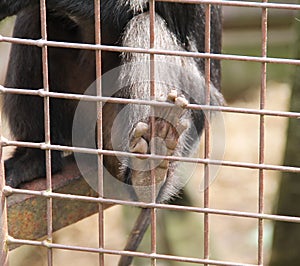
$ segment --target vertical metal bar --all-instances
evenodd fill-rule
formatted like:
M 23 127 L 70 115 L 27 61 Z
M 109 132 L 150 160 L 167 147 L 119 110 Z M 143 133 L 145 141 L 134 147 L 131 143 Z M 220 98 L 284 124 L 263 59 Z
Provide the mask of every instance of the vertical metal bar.
M 44 96 L 44 112 L 45 144 L 49 146 L 51 142 L 50 139 L 50 100 L 49 96 Z M 44 92 L 49 92 L 48 57 L 48 48 L 46 44 L 42 48 L 42 60 L 43 82 Z M 47 40 L 47 17 L 46 0 L 40 0 L 40 6 L 41 28 L 41 34 L 43 40 Z M 50 148 L 45 150 L 46 176 L 46 183 L 47 191 L 52 191 L 51 165 L 51 152 Z M 47 198 L 47 241 L 52 242 L 53 228 L 52 218 L 53 220 L 52 213 L 52 198 Z M 52 249 L 48 248 L 47 254 L 48 258 L 48 264 L 49 266 L 53 265 L 53 256 Z
M 7 266 L 8 264 L 8 249 L 7 242 L 6 244 L 8 234 L 7 219 L 7 212 L 6 197 L 4 192 L 3 191 L 5 184 L 5 176 L 3 152 L 3 147 L 2 142 L 1 140 L 0 155 L 0 265 Z M 2 122 L 1 111 L 0 113 L 0 136 L 2 140 Z
M 265 160 L 265 116 L 260 114 L 259 144 L 259 163 L 263 164 Z M 267 8 L 263 8 L 262 11 L 261 23 L 262 31 L 262 47 L 261 45 L 262 53 L 262 57 L 267 58 L 267 26 L 268 12 Z M 266 96 L 266 90 L 267 86 L 266 82 L 267 68 L 267 63 L 262 63 L 261 68 L 261 80 L 260 103 L 260 108 L 261 110 L 265 108 Z M 263 243 L 264 223 L 263 219 L 259 219 L 258 222 L 258 264 L 263 266 Z M 260 168 L 259 173 L 259 193 L 258 212 L 263 214 L 264 210 L 264 170 Z M 264 3 L 267 3 L 267 0 L 263 0 Z
M 95 44 L 101 44 L 101 0 L 95 0 L 94 3 L 95 15 L 94 13 L 95 19 Z M 97 146 L 99 150 L 103 150 L 103 133 L 102 106 L 103 108 L 102 102 L 98 101 L 97 104 Z M 102 58 L 102 54 L 101 50 L 96 50 L 95 54 L 96 66 L 96 86 L 97 96 L 102 96 L 102 87 L 101 82 L 102 68 L 102 64 L 101 62 Z M 99 207 L 98 220 L 99 244 L 99 248 L 104 248 L 104 206 L 100 202 Z M 98 154 L 98 189 L 99 197 L 102 198 L 103 196 L 103 154 Z M 99 252 L 99 265 L 104 266 L 105 264 L 104 254 Z
M 157 248 L 157 241 L 156 237 L 157 233 L 157 211 L 154 207 L 151 211 L 151 253 L 155 255 Z M 155 47 L 155 0 L 150 0 L 149 4 L 150 20 L 150 49 Z M 150 53 L 150 95 L 152 99 L 155 99 L 155 55 Z M 151 182 L 152 202 L 155 203 L 156 201 L 156 177 L 154 165 L 151 169 Z M 152 107 L 151 124 L 151 139 L 154 139 L 155 135 L 155 123 L 154 110 Z M 155 143 L 153 140 L 151 143 L 151 154 L 155 154 Z M 156 259 L 152 258 L 151 261 L 151 265 L 154 266 L 156 265 Z
M 210 54 L 211 25 L 210 27 L 211 21 L 211 4 L 207 4 L 205 11 L 205 52 Z M 210 127 L 209 123 L 210 117 L 210 111 L 206 111 L 205 128 L 205 147 L 204 154 L 205 158 L 210 158 Z M 204 258 L 209 260 L 209 216 L 206 212 L 204 215 Z M 210 179 L 209 177 L 210 173 L 209 168 L 210 168 L 209 164 L 204 164 L 204 182 L 205 186 L 204 195 L 204 207 L 209 209 L 209 183 Z M 208 57 L 205 61 L 205 80 L 206 88 L 205 101 L 206 105 L 210 105 L 210 62 L 212 61 Z

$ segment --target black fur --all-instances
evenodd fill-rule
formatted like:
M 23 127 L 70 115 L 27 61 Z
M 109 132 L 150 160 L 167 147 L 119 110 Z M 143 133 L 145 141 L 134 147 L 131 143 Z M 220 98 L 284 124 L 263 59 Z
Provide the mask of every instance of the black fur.
M 190 5 L 158 2 L 156 6 L 155 34 L 158 48 L 181 51 L 195 51 L 204 52 L 205 42 L 205 7 L 201 5 Z M 149 48 L 149 31 L 148 0 L 101 0 L 102 44 L 128 46 Z M 47 26 L 49 40 L 83 43 L 94 43 L 94 0 L 47 0 Z M 49 47 L 49 76 L 50 90 L 58 92 L 83 93 L 95 79 L 95 52 L 85 50 L 54 48 Z M 188 99 L 192 103 L 204 104 L 204 59 L 182 58 L 167 56 L 156 56 L 160 61 L 155 65 L 162 70 L 158 74 L 166 83 L 155 85 L 158 92 L 166 95 L 170 89 L 179 89 Z M 44 142 L 44 122 L 43 99 L 39 97 L 5 94 L 4 99 L 3 112 L 8 120 L 11 131 L 15 139 L 21 141 Z M 41 48 L 14 44 L 12 47 L 5 86 L 15 88 L 39 89 L 43 87 Z M 117 93 L 117 97 L 149 99 L 149 82 L 140 84 L 140 80 L 148 80 L 146 72 L 131 63 L 149 63 L 149 56 L 141 54 L 124 54 L 102 51 L 102 68 L 104 73 L 125 63 L 129 63 L 119 72 L 118 83 L 127 85 L 125 89 Z M 39 149 L 17 148 L 13 156 L 5 162 L 6 184 L 15 187 L 21 183 L 45 175 L 45 152 Z M 17 14 L 14 36 L 20 38 L 41 39 L 39 0 L 0 0 L 0 19 Z M 111 132 L 112 123 L 120 110 L 124 111 L 128 120 L 119 122 L 119 140 L 125 140 L 121 147 L 124 152 L 128 150 L 127 140 L 133 127 L 140 121 L 149 121 L 149 107 L 135 105 L 127 109 L 121 105 L 105 104 L 103 111 L 103 133 L 104 149 L 112 149 Z M 72 145 L 72 124 L 77 102 L 52 98 L 50 102 L 51 128 L 51 144 Z M 204 114 L 200 111 L 188 111 L 184 116 L 196 127 L 196 132 L 189 128 L 180 136 L 175 155 L 188 155 L 201 134 L 204 124 Z M 147 173 L 138 173 L 129 166 L 137 161 L 119 160 L 115 157 L 104 156 L 104 166 L 113 175 L 127 184 L 133 184 L 131 177 L 147 177 Z M 143 209 L 126 246 L 126 250 L 136 250 L 150 222 L 150 209 Z M 158 193 L 158 201 L 166 200 L 179 191 L 180 185 L 176 179 L 176 163 L 170 161 L 165 182 Z M 221 9 L 213 5 L 211 13 L 211 52 L 221 53 Z M 211 59 L 211 104 L 216 105 L 222 104 L 223 99 L 220 93 L 220 61 Z M 52 151 L 52 174 L 62 169 L 62 154 L 58 151 Z M 119 266 L 129 266 L 133 258 L 124 256 L 120 260 Z M 184 71 L 192 71 L 195 78 L 186 77 Z M 139 199 L 140 194 L 133 192 L 133 199 Z M 175 68 L 168 68 L 168 65 L 175 65 Z
M 47 11 L 48 35 L 50 40 L 86 43 L 94 43 L 94 24 L 93 20 L 94 12 L 94 0 L 81 1 L 73 0 L 47 0 Z M 95 80 L 95 65 L 94 52 L 73 49 L 49 48 L 49 74 L 51 91 L 81 93 Z M 166 3 L 156 3 L 156 12 L 166 24 L 168 30 L 178 39 L 178 49 L 189 51 L 204 51 L 204 44 L 205 10 L 203 5 L 190 5 Z M 11 131 L 16 140 L 25 141 L 44 142 L 44 123 L 43 102 L 42 98 L 31 96 L 12 95 L 6 94 L 4 98 L 4 106 L 3 110 L 8 120 Z M 5 87 L 37 89 L 42 88 L 41 48 L 14 44 L 12 47 Z M 123 45 L 123 35 L 129 22 L 140 13 L 147 12 L 148 8 L 146 1 L 140 1 L 142 8 L 134 8 L 126 0 L 101 0 L 102 34 L 102 43 L 108 45 Z M 17 14 L 17 18 L 14 31 L 14 37 L 36 39 L 40 39 L 40 14 L 38 0 L 17 1 L 13 0 L 0 0 L 0 19 Z M 15 155 L 5 163 L 7 184 L 13 186 L 18 186 L 21 182 L 28 181 L 36 177 L 45 175 L 44 152 L 36 149 L 17 148 Z M 71 145 L 71 132 L 73 115 L 77 103 L 69 100 L 51 99 L 51 143 L 58 144 Z M 212 37 L 211 50 L 215 53 L 221 53 L 221 11 L 219 7 L 212 7 Z M 104 52 L 102 54 L 103 73 L 120 65 L 123 60 L 119 53 Z M 211 80 L 216 88 L 220 89 L 220 61 L 211 59 Z M 53 173 L 62 169 L 61 153 L 55 150 L 52 154 L 52 169 Z M 204 122 L 203 112 L 192 112 L 193 122 L 196 126 L 199 134 L 202 130 Z M 120 168 L 120 163 L 105 156 L 104 161 L 108 169 L 117 175 Z M 190 59 L 197 64 L 199 75 L 203 76 L 204 70 L 204 59 Z M 104 124 L 104 148 L 111 148 L 105 136 L 110 134 L 110 127 Z M 117 111 L 108 107 L 104 111 L 104 116 L 108 115 L 110 120 Z M 218 105 L 223 100 L 220 95 L 212 96 L 212 104 Z M 203 90 L 203 88 L 190 88 L 186 85 L 185 89 L 190 95 L 194 95 L 193 90 Z M 192 144 L 194 136 L 186 141 Z M 122 180 L 130 180 L 130 177 L 126 176 Z M 125 176 L 131 171 L 124 171 Z M 128 97 L 132 96 L 129 91 Z M 169 49 L 167 43 L 165 48 Z M 194 99 L 189 99 L 192 103 Z

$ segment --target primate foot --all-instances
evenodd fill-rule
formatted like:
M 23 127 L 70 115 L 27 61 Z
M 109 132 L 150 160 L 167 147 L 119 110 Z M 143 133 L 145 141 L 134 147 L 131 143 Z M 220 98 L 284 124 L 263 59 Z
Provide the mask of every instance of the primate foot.
M 173 103 L 177 106 L 173 107 L 154 107 L 154 123 L 149 119 L 148 123 L 139 122 L 131 132 L 130 139 L 129 151 L 134 153 L 147 154 L 152 154 L 166 156 L 171 156 L 176 152 L 176 148 L 180 145 L 180 137 L 182 134 L 189 126 L 189 120 L 186 118 L 187 110 L 183 108 L 186 107 L 188 103 L 184 96 L 178 95 L 176 90 L 172 90 L 168 95 L 166 101 Z M 139 201 L 151 202 L 152 196 L 151 198 L 152 177 L 154 174 L 156 187 L 156 196 L 170 174 L 172 175 L 169 170 L 170 161 L 166 159 L 143 159 L 138 157 L 131 158 L 130 164 L 131 172 L 131 181 Z M 152 134 L 152 127 L 154 127 L 154 131 Z

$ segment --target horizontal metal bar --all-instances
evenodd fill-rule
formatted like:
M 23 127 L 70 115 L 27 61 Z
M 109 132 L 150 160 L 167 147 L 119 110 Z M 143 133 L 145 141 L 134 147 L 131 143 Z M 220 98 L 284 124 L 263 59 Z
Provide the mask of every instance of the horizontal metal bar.
M 0 85 L 0 93 L 15 94 L 36 96 L 56 98 L 63 99 L 76 100 L 80 101 L 103 102 L 119 104 L 133 104 L 154 106 L 161 107 L 175 107 L 175 105 L 171 103 L 151 100 L 131 99 L 112 97 L 95 96 L 87 95 L 76 94 L 55 92 L 47 92 L 42 89 L 33 90 L 31 89 L 27 89 L 7 88 Z M 242 108 L 226 106 L 215 106 L 207 105 L 189 104 L 184 108 L 194 110 L 203 110 L 212 111 L 233 113 L 248 114 L 257 115 L 276 116 L 294 118 L 300 119 L 300 113 L 298 112 L 277 111 L 273 110 L 260 109 Z
M 43 143 L 23 142 L 19 141 L 15 141 L 9 140 L 2 138 L 1 143 L 4 146 L 13 146 L 33 148 L 41 149 L 46 150 L 56 150 L 68 152 L 91 154 L 99 155 L 100 154 L 110 156 L 118 156 L 134 158 L 138 156 L 139 158 L 144 159 L 162 160 L 177 161 L 192 163 L 205 164 L 245 168 L 254 169 L 258 169 L 280 171 L 300 173 L 300 167 L 284 166 L 266 164 L 252 163 L 231 161 L 219 160 L 196 158 L 189 158 L 177 156 L 168 156 L 149 154 L 140 154 L 121 151 L 116 151 L 100 149 L 85 148 L 69 146 L 47 144 Z
M 60 193 L 45 191 L 37 191 L 22 189 L 11 188 L 6 186 L 3 191 L 4 191 L 5 195 L 19 194 L 36 196 L 41 197 L 74 200 L 97 203 L 101 203 L 109 205 L 125 205 L 134 207 L 149 208 L 154 208 L 167 210 L 178 211 L 185 211 L 205 214 L 210 214 L 230 216 L 245 218 L 264 219 L 268 220 L 289 222 L 300 223 L 300 217 L 268 214 L 239 211 L 226 210 L 220 209 L 206 208 L 185 206 L 154 203 L 147 203 L 123 200 L 111 199 L 102 198 Z
M 36 241 L 30 240 L 16 239 L 8 236 L 7 244 L 24 245 L 29 245 L 55 249 L 60 249 L 77 251 L 97 253 L 116 255 L 122 256 L 123 255 L 127 256 L 131 256 L 143 258 L 164 260 L 177 261 L 182 262 L 200 264 L 198 263 L 209 265 L 232 266 L 256 266 L 253 264 L 249 264 L 223 261 L 207 259 L 203 259 L 187 257 L 168 255 L 153 253 L 150 254 L 141 252 L 126 251 L 122 251 L 100 248 L 95 248 L 79 246 L 65 245 L 61 244 L 51 243 L 47 241 Z
M 279 58 L 263 57 L 249 56 L 220 54 L 204 53 L 196 52 L 180 51 L 157 49 L 152 49 L 138 48 L 128 47 L 114 46 L 94 44 L 84 44 L 65 42 L 39 40 L 23 39 L 11 37 L 5 37 L 0 34 L 0 42 L 7 42 L 11 43 L 27 45 L 31 45 L 41 47 L 46 46 L 51 47 L 70 48 L 75 49 L 94 50 L 98 50 L 114 52 L 140 53 L 149 54 L 164 55 L 177 56 L 199 58 L 208 58 L 218 60 L 229 60 L 242 61 L 264 63 L 285 64 L 296 65 L 300 65 L 300 60 L 294 59 Z
M 300 5 L 298 4 L 293 4 L 273 3 L 265 2 L 245 1 L 237 1 L 225 0 L 227 1 L 221 0 L 156 0 L 156 2 L 168 2 L 172 3 L 193 4 L 207 4 L 225 6 L 246 7 L 264 8 L 277 9 L 299 10 L 300 10 Z

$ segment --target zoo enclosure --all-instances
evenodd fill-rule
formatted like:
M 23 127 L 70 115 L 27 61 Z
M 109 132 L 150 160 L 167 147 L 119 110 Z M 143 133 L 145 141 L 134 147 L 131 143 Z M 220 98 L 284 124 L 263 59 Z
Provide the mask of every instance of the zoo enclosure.
M 211 265 L 246 265 L 242 262 L 232 262 L 210 259 L 211 248 L 210 231 L 210 216 L 215 215 L 222 215 L 248 218 L 258 220 L 257 263 L 252 265 L 264 265 L 264 220 L 300 223 L 300 217 L 269 214 L 264 212 L 264 177 L 266 171 L 292 172 L 299 173 L 300 168 L 287 165 L 275 165 L 267 164 L 265 160 L 265 118 L 270 116 L 296 119 L 300 118 L 300 113 L 266 109 L 267 75 L 267 66 L 271 64 L 285 64 L 298 66 L 300 61 L 296 59 L 268 57 L 268 10 L 288 10 L 299 11 L 300 6 L 296 4 L 289 4 L 261 2 L 229 1 L 168 1 L 170 2 L 205 4 L 206 8 L 206 22 L 210 21 L 210 11 L 211 5 L 218 5 L 245 8 L 255 8 L 261 11 L 261 54 L 257 56 L 225 54 L 210 54 L 210 30 L 209 23 L 206 23 L 206 53 L 168 51 L 162 50 L 107 46 L 101 45 L 100 34 L 100 24 L 96 23 L 96 44 L 84 44 L 47 41 L 45 0 L 41 2 L 42 40 L 28 40 L 1 36 L 0 41 L 41 47 L 43 55 L 44 88 L 36 91 L 23 89 L 1 87 L 1 93 L 10 93 L 32 95 L 36 95 L 44 98 L 45 110 L 45 133 L 46 139 L 45 143 L 24 143 L 6 139 L 2 137 L 1 143 L 2 147 L 9 146 L 31 147 L 45 150 L 46 155 L 47 175 L 46 187 L 42 187 L 42 191 L 37 191 L 37 182 L 33 187 L 28 186 L 23 189 L 12 189 L 4 186 L 4 178 L 2 178 L 2 214 L 1 219 L 2 227 L 1 241 L 3 245 L 1 257 L 4 266 L 7 255 L 5 245 L 12 246 L 21 244 L 43 246 L 48 249 L 48 265 L 52 265 L 52 249 L 66 249 L 78 251 L 94 252 L 99 254 L 99 265 L 105 265 L 104 254 L 122 255 L 127 254 L 150 259 L 155 266 L 157 260 L 168 260 Z M 103 100 L 110 102 L 129 104 L 129 103 L 154 105 L 154 103 L 137 100 L 131 100 L 102 97 L 100 86 L 96 97 L 49 92 L 48 76 L 47 47 L 56 47 L 95 50 L 98 63 L 101 56 L 101 51 L 148 53 L 153 56 L 157 54 L 187 56 L 206 59 L 206 78 L 207 88 L 209 92 L 210 68 L 210 60 L 215 59 L 225 61 L 253 62 L 261 64 L 260 106 L 256 109 L 240 108 L 228 106 L 222 107 L 213 107 L 208 105 L 198 106 L 190 105 L 186 108 L 199 108 L 203 110 L 215 110 L 227 113 L 237 113 L 245 115 L 254 115 L 259 117 L 259 159 L 257 163 L 218 160 L 214 160 L 209 157 L 210 143 L 210 130 L 208 124 L 205 131 L 206 151 L 203 158 L 168 158 L 170 159 L 203 164 L 206 170 L 203 177 L 208 183 L 209 165 L 218 165 L 222 167 L 245 168 L 255 169 L 258 173 L 259 187 L 257 192 L 258 198 L 258 205 L 257 212 L 237 211 L 210 208 L 209 187 L 204 191 L 204 203 L 203 208 L 152 203 L 148 204 L 104 198 L 100 196 L 92 195 L 90 190 L 82 191 L 84 195 L 77 195 L 70 192 L 69 187 L 61 192 L 53 192 L 56 184 L 58 189 L 66 185 L 59 182 L 60 177 L 51 177 L 50 156 L 50 150 L 61 150 L 67 152 L 82 152 L 98 154 L 100 162 L 99 180 L 102 180 L 101 161 L 103 155 L 110 155 L 110 151 L 103 150 L 101 146 L 96 150 L 54 145 L 50 144 L 50 122 L 49 101 L 50 97 L 99 102 L 99 109 Z M 151 253 L 133 252 L 106 249 L 103 237 L 104 233 L 103 221 L 104 209 L 111 204 L 117 204 L 143 207 L 152 209 L 151 235 Z M 183 257 L 157 253 L 156 213 L 158 209 L 203 213 L 204 221 L 204 251 L 202 258 Z M 62 199 L 68 201 L 70 205 L 76 202 L 90 202 L 96 209 L 91 208 L 90 213 L 99 210 L 99 247 L 93 248 L 78 246 L 70 246 L 52 242 L 53 226 L 57 224 L 53 219 L 53 206 L 55 199 Z M 44 206 L 47 218 L 47 241 L 28 240 L 28 235 L 21 238 L 6 237 L 7 231 L 7 211 L 6 202 L 16 206 L 21 202 L 15 199 L 21 195 L 33 196 L 38 198 L 47 199 L 47 206 Z M 74 176 L 78 177 L 79 173 L 69 169 L 69 180 L 80 182 Z M 154 1 L 150 1 L 151 25 L 154 21 Z M 97 77 L 101 77 L 101 65 L 97 65 Z M 100 21 L 100 11 L 95 13 L 96 21 Z M 42 232 L 45 228 L 37 228 L 37 234 Z M 120 156 L 131 155 L 119 152 Z M 99 3 L 95 0 L 95 6 L 99 8 Z M 97 128 L 102 128 L 100 120 Z M 101 133 L 98 137 L 101 144 Z M 99 191 L 103 190 L 100 183 Z M 65 223 L 70 222 L 67 218 Z M 2 177 L 4 172 L 2 166 Z M 34 235 L 35 238 L 41 235 Z

